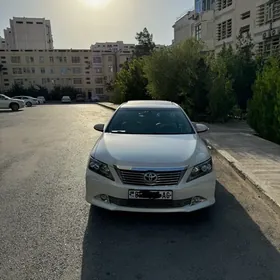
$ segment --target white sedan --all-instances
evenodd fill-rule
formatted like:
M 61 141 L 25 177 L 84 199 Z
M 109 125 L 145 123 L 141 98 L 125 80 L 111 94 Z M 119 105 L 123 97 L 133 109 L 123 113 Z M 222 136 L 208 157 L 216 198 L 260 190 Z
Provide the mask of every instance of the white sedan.
M 25 105 L 24 101 L 17 99 L 8 97 L 8 96 L 1 94 L 0 95 L 0 109 L 11 109 L 13 111 L 18 111 L 19 109 L 24 108 Z
M 189 212 L 211 206 L 215 203 L 215 195 L 216 177 L 211 156 L 205 144 L 197 133 L 205 132 L 209 129 L 204 124 L 193 124 L 180 106 L 168 101 L 130 101 L 121 105 L 115 112 L 107 125 L 97 124 L 94 128 L 102 133 L 90 153 L 86 171 L 86 201 L 93 205 L 110 210 L 119 211 L 144 212 Z
M 63 96 L 61 100 L 62 103 L 71 103 L 71 98 L 68 96 Z
M 23 100 L 25 102 L 25 106 L 27 107 L 31 107 L 38 104 L 37 100 L 35 100 L 37 99 L 29 96 L 15 96 L 12 98 Z

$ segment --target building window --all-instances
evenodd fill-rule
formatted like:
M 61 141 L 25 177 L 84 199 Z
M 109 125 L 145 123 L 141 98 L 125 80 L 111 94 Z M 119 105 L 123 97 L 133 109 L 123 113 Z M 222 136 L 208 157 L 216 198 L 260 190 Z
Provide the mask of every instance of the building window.
M 42 67 L 40 69 L 41 74 L 45 74 L 45 69 L 46 68 Z
M 54 74 L 55 72 L 55 71 L 52 67 L 50 70 L 50 74 Z
M 232 19 L 230 19 L 228 20 L 218 24 L 217 29 L 217 40 L 219 41 L 223 40 L 232 36 Z
M 44 63 L 44 57 L 42 56 L 39 57 L 39 62 L 42 63 Z
M 67 63 L 67 57 L 63 57 L 63 62 L 66 63 Z
M 82 78 L 74 78 L 73 80 L 73 84 L 76 84 L 74 85 L 78 84 L 82 84 Z
M 23 74 L 24 73 L 30 74 L 30 68 L 29 67 L 25 68 L 24 66 L 23 70 Z
M 102 88 L 96 88 L 95 90 L 97 95 L 103 95 L 104 93 L 104 89 Z
M 232 0 L 217 0 L 216 7 L 218 8 L 216 9 L 220 11 L 232 5 Z
M 91 82 L 89 81 L 87 81 L 86 84 L 91 84 Z
M 100 56 L 94 56 L 93 59 L 93 63 L 101 63 L 102 61 Z
M 260 26 L 264 25 L 268 23 L 273 22 L 280 20 L 280 1 L 278 0 L 274 2 L 269 2 L 261 5 L 257 7 L 257 25 Z
M 102 68 L 100 67 L 96 67 L 98 68 L 94 68 L 96 73 L 102 73 Z
M 46 78 L 42 78 L 42 85 L 45 85 L 47 83 L 47 79 Z
M 108 62 L 112 62 L 113 61 L 113 57 L 112 56 L 108 56 Z
M 102 84 L 103 82 L 103 78 L 101 77 L 96 77 L 95 79 L 95 83 L 98 84 Z
M 54 57 L 50 56 L 49 59 L 51 63 L 54 63 Z
M 200 24 L 199 24 L 195 26 L 195 38 L 198 40 L 202 39 L 201 38 L 202 29 L 202 25 Z
M 80 67 L 74 67 L 73 70 L 73 74 L 81 74 L 81 72 L 82 72 Z
M 241 14 L 241 20 L 246 20 L 244 19 L 250 18 L 250 11 L 248 11 Z
M 80 63 L 80 57 L 79 57 L 75 56 L 77 57 L 72 57 L 72 63 Z
M 23 79 L 15 79 L 14 82 L 16 84 L 23 85 Z
M 250 25 L 247 25 L 240 28 L 240 34 L 242 34 L 247 33 L 247 35 L 250 31 Z
M 109 65 L 108 67 L 108 71 L 111 73 L 113 73 L 113 66 Z
M 11 63 L 19 63 L 17 64 L 21 63 L 21 61 L 20 56 L 12 56 L 11 59 Z
M 31 73 L 35 74 L 33 73 L 35 73 L 35 68 L 33 66 L 31 69 Z
M 26 56 L 26 62 L 29 63 L 34 63 L 34 57 L 30 56 Z
M 13 73 L 14 74 L 22 74 L 22 69 L 20 68 L 14 68 L 12 69 Z
M 257 50 L 258 54 L 266 56 L 269 56 L 274 54 L 279 53 L 280 49 L 280 37 L 275 37 L 270 40 L 264 41 L 258 44 L 258 48 Z

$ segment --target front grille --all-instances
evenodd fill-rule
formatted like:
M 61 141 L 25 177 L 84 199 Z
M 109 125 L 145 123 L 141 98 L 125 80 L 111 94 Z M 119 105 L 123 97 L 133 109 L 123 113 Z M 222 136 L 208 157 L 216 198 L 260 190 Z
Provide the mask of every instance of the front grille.
M 110 204 L 111 203 L 120 206 L 127 207 L 144 208 L 148 208 L 152 209 L 153 208 L 157 209 L 160 208 L 178 208 L 186 206 L 191 204 L 192 198 L 189 198 L 181 200 L 148 200 L 140 199 L 142 200 L 121 199 L 113 197 L 109 197 Z
M 133 185 L 144 186 L 163 186 L 178 185 L 180 181 L 185 173 L 186 170 L 166 171 L 135 171 L 119 169 L 116 168 L 118 174 L 123 184 Z M 157 179 L 153 182 L 149 182 L 145 180 L 145 174 L 147 174 L 148 173 L 152 173 L 156 175 Z

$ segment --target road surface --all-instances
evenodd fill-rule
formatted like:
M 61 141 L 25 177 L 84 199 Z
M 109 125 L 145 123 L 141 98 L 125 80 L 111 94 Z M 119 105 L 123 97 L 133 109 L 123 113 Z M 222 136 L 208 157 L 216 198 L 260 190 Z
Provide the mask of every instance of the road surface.
M 113 112 L 95 104 L 87 105 L 43 105 L 13 113 L 0 111 L 0 279 L 7 280 L 53 280 L 74 280 L 78 279 L 87 280 L 187 280 L 250 280 L 279 280 L 280 270 L 280 218 L 258 194 L 235 175 L 231 169 L 217 158 L 214 159 L 219 181 L 217 185 L 217 203 L 209 213 L 197 213 L 186 215 L 158 215 L 115 213 L 93 210 L 84 200 L 85 192 L 84 175 L 89 152 L 99 135 L 93 128 L 93 124 L 106 122 Z

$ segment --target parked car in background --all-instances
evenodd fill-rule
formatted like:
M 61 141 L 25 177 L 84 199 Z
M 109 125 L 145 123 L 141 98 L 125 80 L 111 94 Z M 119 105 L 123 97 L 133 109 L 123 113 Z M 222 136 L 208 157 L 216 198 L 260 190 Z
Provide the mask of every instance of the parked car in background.
M 25 102 L 25 106 L 27 107 L 31 107 L 35 105 L 37 105 L 37 100 L 35 98 L 28 96 L 15 96 L 12 98 L 23 100 Z
M 99 102 L 100 100 L 101 99 L 97 96 L 93 96 L 91 99 L 92 102 Z
M 42 104 L 46 102 L 45 97 L 43 96 L 38 96 L 37 98 L 40 102 Z
M 8 97 L 8 96 L 1 94 L 0 95 L 0 109 L 11 109 L 13 111 L 17 111 L 25 106 L 25 102 L 22 100 Z
M 71 103 L 71 99 L 70 96 L 63 96 L 61 100 L 62 103 Z
M 36 105 L 40 105 L 41 104 L 40 100 L 36 98 L 32 98 L 36 103 Z
M 76 102 L 85 102 L 85 95 L 83 94 L 77 94 L 76 97 Z

